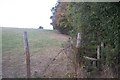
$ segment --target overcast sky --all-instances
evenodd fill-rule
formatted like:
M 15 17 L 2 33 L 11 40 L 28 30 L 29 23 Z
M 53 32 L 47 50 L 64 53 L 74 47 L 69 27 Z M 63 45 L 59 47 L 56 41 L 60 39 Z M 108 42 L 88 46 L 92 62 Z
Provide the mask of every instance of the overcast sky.
M 50 20 L 50 16 L 52 15 L 51 10 L 52 6 L 53 8 L 57 2 L 57 0 L 0 0 L 0 26 L 3 27 L 12 27 L 27 28 L 39 28 L 37 27 L 42 26 L 46 29 L 52 29 L 52 26 L 49 24 L 53 21 Z

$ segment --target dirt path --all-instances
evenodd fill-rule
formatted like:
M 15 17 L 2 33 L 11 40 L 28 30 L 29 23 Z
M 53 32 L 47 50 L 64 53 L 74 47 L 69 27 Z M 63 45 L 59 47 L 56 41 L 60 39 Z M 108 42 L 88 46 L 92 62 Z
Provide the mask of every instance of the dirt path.
M 31 66 L 31 77 L 36 78 L 40 77 L 39 78 L 43 77 L 50 78 L 50 77 L 55 78 L 64 78 L 73 77 L 74 71 L 74 67 L 72 63 L 70 61 L 66 56 L 64 52 L 64 51 L 60 53 L 60 55 L 56 57 L 56 60 L 55 60 L 46 68 L 51 60 L 63 49 L 62 45 L 67 42 L 68 38 L 68 36 L 64 35 L 61 34 L 56 31 L 42 31 L 29 29 L 28 32 L 29 44 L 30 48 Z M 2 61 L 2 77 L 5 78 L 25 78 L 26 76 L 26 69 L 25 56 L 23 46 L 23 40 L 21 35 L 23 34 L 24 29 L 3 29 L 3 44 Z M 15 35 L 15 38 L 12 40 L 11 40 L 13 35 Z

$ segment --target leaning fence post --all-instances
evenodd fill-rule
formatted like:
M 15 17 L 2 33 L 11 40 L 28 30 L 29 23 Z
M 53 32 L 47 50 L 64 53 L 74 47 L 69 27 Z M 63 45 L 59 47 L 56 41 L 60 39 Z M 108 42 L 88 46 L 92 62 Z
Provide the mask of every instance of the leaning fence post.
M 31 74 L 30 69 L 30 58 L 29 47 L 28 43 L 27 32 L 24 32 L 24 46 L 26 57 L 26 62 L 27 74 L 27 78 L 30 78 Z

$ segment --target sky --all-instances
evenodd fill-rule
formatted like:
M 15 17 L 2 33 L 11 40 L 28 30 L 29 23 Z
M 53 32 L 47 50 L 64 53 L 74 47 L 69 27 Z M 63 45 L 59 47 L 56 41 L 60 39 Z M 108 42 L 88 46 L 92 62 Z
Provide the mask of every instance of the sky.
M 53 29 L 52 25 L 49 24 L 53 21 L 50 18 L 51 15 L 52 17 L 51 8 L 54 7 L 57 2 L 57 0 L 0 0 L 0 27 L 10 27 L 25 28 L 38 28 L 39 26 L 43 26 L 45 30 L 46 29 Z

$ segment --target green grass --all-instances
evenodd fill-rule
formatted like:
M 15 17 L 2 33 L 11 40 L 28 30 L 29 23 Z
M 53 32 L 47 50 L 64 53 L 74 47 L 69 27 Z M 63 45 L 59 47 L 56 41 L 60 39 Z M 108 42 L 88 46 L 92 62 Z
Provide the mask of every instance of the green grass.
M 45 66 L 48 65 L 49 61 L 57 55 L 59 51 L 61 51 L 62 44 L 66 43 L 68 39 L 68 36 L 61 34 L 60 34 L 56 31 L 52 30 L 48 30 L 32 29 L 27 29 L 9 28 L 2 28 L 2 77 L 5 78 L 25 78 L 26 76 L 26 55 L 24 53 L 24 41 L 23 37 L 24 31 L 27 31 L 28 35 L 28 39 L 30 52 L 30 60 L 32 77 L 36 77 L 34 75 L 35 70 L 36 72 L 37 70 L 39 77 L 42 76 L 43 76 L 41 71 L 43 71 Z M 59 72 L 60 69 L 61 73 L 60 72 L 59 76 L 64 75 L 65 72 L 62 73 L 61 68 L 58 68 L 61 67 L 63 67 L 65 70 L 65 66 L 67 62 L 65 62 L 65 55 L 63 54 L 60 56 L 58 56 L 58 61 L 55 63 L 53 64 L 58 64 L 59 62 L 60 66 L 56 69 L 59 71 L 55 73 L 51 70 L 56 68 L 56 66 L 51 66 L 51 68 L 49 67 L 47 72 L 45 73 L 48 75 L 54 74 L 53 77 L 57 76 L 57 75 Z M 64 61 L 63 59 L 64 57 Z M 62 61 L 62 65 L 61 63 Z
M 63 43 L 64 43 L 63 41 L 51 38 L 50 35 L 55 34 L 55 31 L 46 30 L 32 29 L 25 29 L 9 28 L 2 28 L 2 47 L 3 53 L 7 51 L 9 51 L 13 50 L 17 48 L 22 51 L 24 49 L 23 36 L 24 31 L 27 31 L 28 33 L 28 40 L 30 49 L 34 49 L 41 48 L 41 49 L 45 47 L 48 48 L 46 47 L 55 46 L 60 46 L 62 42 Z
M 24 77 L 22 78 L 26 77 L 26 67 L 25 62 L 24 45 L 24 41 L 23 37 L 24 31 L 27 31 L 28 35 L 29 48 L 30 50 L 31 60 L 32 74 L 34 74 L 34 69 L 35 71 L 36 67 L 42 69 L 38 66 L 41 65 L 45 65 L 44 63 L 37 65 L 36 64 L 45 60 L 46 62 L 49 61 L 49 58 L 54 57 L 58 52 L 55 51 L 59 51 L 61 48 L 61 44 L 63 44 L 66 40 L 67 42 L 67 37 L 61 34 L 59 34 L 55 31 L 51 30 L 47 30 L 33 29 L 26 29 L 10 28 L 2 28 L 2 76 L 5 77 L 9 78 Z

